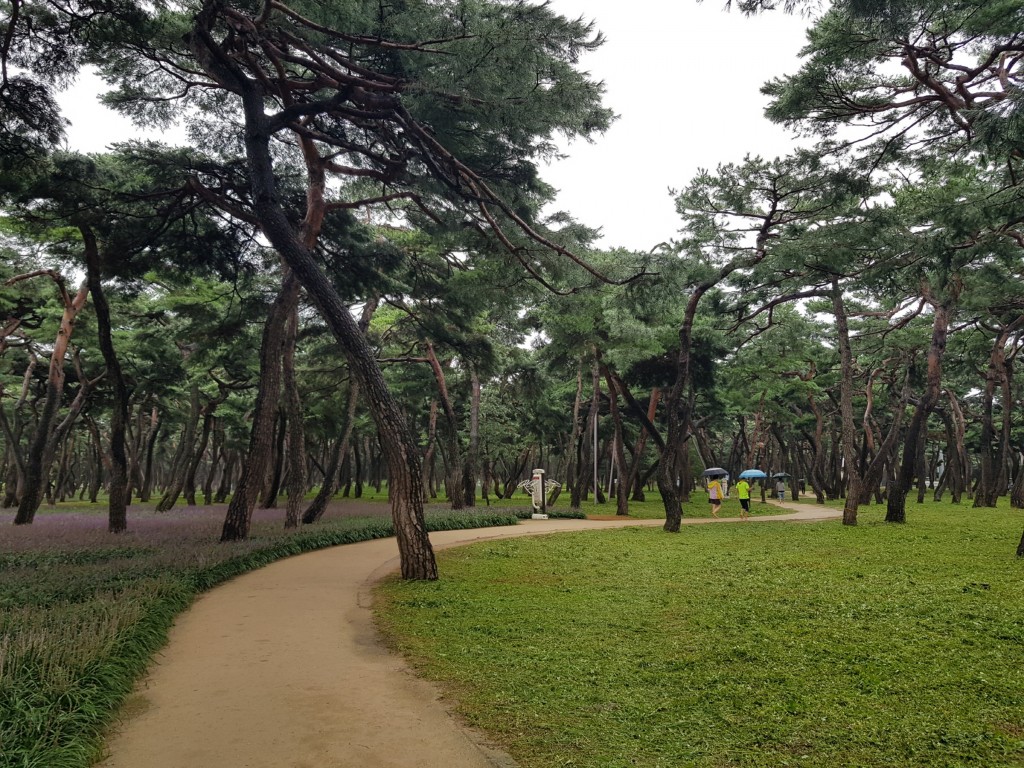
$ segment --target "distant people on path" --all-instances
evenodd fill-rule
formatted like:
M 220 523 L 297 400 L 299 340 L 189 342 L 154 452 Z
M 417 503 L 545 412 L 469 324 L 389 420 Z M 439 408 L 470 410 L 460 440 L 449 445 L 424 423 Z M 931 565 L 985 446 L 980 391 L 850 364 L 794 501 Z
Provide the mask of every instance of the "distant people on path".
M 718 477 L 710 477 L 708 485 L 708 496 L 711 507 L 711 512 L 713 517 L 718 518 L 722 502 L 724 496 L 723 489 Z
M 777 480 L 775 487 L 776 492 L 779 502 L 785 501 L 785 497 L 786 487 L 784 479 L 780 477 Z
M 749 519 L 750 503 L 750 486 L 747 479 L 741 477 L 736 485 L 737 493 L 740 502 L 741 508 L 740 516 L 743 521 Z

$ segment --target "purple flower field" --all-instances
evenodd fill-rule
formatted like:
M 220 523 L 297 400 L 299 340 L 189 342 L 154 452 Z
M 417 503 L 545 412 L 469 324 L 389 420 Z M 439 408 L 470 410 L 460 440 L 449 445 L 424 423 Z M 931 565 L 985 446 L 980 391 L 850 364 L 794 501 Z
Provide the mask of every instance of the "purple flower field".
M 154 512 L 153 505 L 131 505 L 128 511 L 128 532 L 114 536 L 107 532 L 107 509 L 105 504 L 76 503 L 41 508 L 31 525 L 13 526 L 14 509 L 0 511 L 0 554 L 46 550 L 64 551 L 96 548 L 181 546 L 187 542 L 197 545 L 217 543 L 227 509 L 227 504 L 203 506 L 178 506 L 165 513 Z M 358 519 L 390 517 L 390 506 L 385 502 L 341 500 L 330 502 L 320 524 Z M 253 512 L 251 537 L 263 541 L 290 534 L 284 530 L 284 507 L 273 509 L 258 509 Z

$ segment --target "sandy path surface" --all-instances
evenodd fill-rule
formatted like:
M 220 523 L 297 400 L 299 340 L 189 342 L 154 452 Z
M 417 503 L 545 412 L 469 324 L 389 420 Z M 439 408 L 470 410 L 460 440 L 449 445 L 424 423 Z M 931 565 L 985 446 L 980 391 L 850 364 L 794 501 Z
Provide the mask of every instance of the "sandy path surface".
M 509 768 L 515 763 L 453 717 L 433 685 L 414 676 L 405 663 L 382 647 L 372 622 L 370 587 L 399 566 L 394 538 L 335 547 L 286 559 L 237 578 L 204 594 L 176 620 L 167 644 L 125 707 L 120 726 L 107 742 L 108 756 L 100 768 Z M 660 520 L 637 521 L 531 520 L 516 526 L 431 533 L 435 549 L 495 538 L 635 525 L 662 525 Z M 754 518 L 750 521 L 836 519 L 840 511 L 802 505 L 798 513 Z M 688 524 L 720 521 L 683 519 Z

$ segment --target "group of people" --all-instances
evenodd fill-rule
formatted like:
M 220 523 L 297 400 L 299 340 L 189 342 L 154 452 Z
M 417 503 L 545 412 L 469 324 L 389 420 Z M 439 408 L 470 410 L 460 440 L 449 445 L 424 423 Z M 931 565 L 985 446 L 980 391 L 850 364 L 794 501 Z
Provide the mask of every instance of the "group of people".
M 722 501 L 728 494 L 723 488 L 719 476 L 711 476 L 708 483 L 708 499 L 711 506 L 712 517 L 718 518 L 721 507 Z M 748 519 L 750 510 L 750 484 L 746 478 L 741 477 L 736 485 L 737 494 L 741 505 L 740 519 L 744 520 Z M 786 485 L 783 477 L 778 477 L 774 488 L 779 502 L 785 500 Z

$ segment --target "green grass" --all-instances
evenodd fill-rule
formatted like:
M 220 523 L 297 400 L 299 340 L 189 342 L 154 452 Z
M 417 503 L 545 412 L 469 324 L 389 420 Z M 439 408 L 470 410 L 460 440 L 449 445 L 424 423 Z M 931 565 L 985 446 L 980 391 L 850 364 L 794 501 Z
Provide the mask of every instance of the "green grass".
M 224 510 L 175 511 L 160 515 L 136 509 L 130 514 L 129 533 L 111 537 L 104 529 L 105 509 L 87 504 L 69 505 L 42 513 L 32 526 L 0 526 L 0 766 L 14 768 L 86 768 L 100 755 L 104 730 L 154 654 L 162 647 L 175 616 L 187 607 L 198 593 L 241 573 L 291 555 L 330 546 L 393 535 L 389 516 L 329 518 L 290 534 L 282 529 L 281 519 L 255 522 L 249 541 L 228 544 L 216 543 Z M 428 530 L 515 524 L 517 518 L 506 511 L 478 509 L 473 513 L 428 512 Z
M 696 525 L 674 536 L 648 527 L 482 543 L 441 553 L 441 581 L 434 583 L 387 582 L 378 592 L 378 621 L 392 643 L 429 677 L 442 681 L 469 722 L 486 730 L 525 768 L 819 766 L 823 768 L 1024 766 L 1024 565 L 1013 557 L 1024 520 L 1019 511 L 909 504 L 907 525 L 884 525 L 884 507 L 862 507 L 856 529 L 835 522 Z

